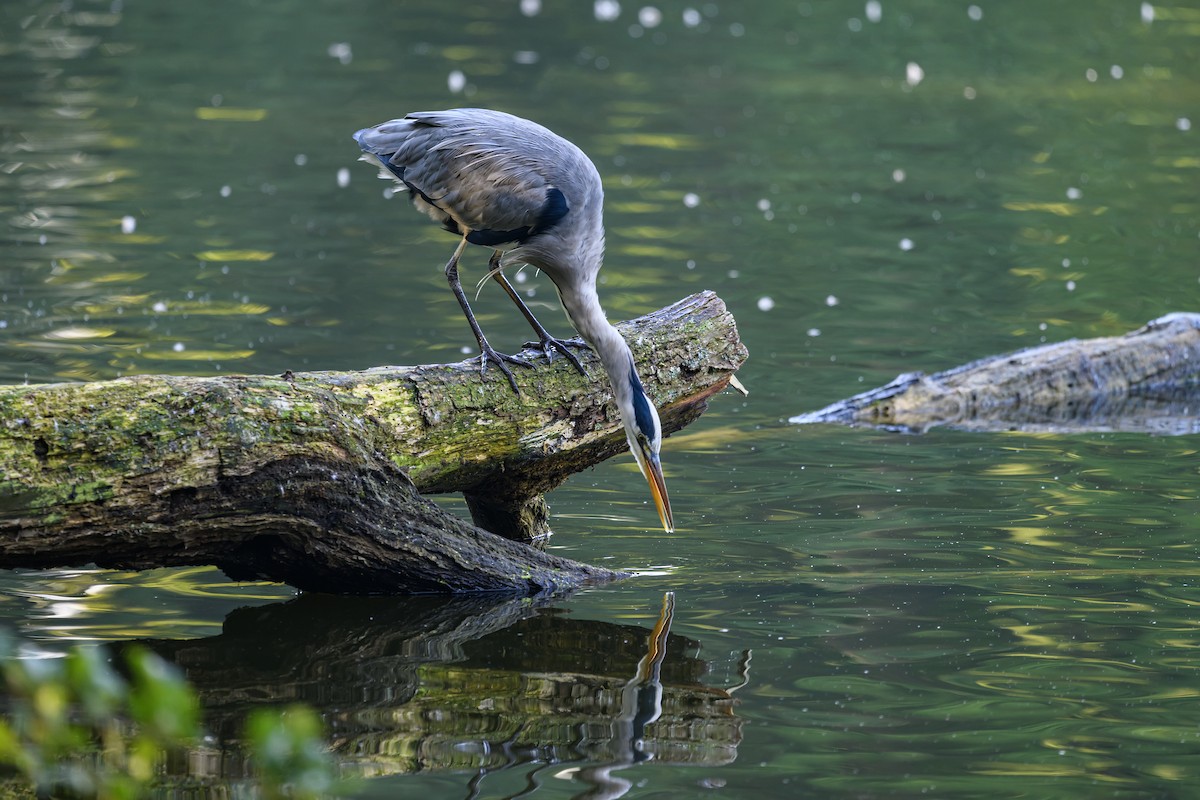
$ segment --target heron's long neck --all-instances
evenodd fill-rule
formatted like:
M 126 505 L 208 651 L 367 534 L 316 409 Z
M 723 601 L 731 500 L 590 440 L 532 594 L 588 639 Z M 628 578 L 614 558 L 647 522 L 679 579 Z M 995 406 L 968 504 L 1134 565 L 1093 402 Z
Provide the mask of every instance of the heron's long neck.
M 563 294 L 563 302 L 573 324 L 599 357 L 615 393 L 624 390 L 629 386 L 628 376 L 634 362 L 630 348 L 620 333 L 607 319 L 600 305 L 593 286 L 584 286 L 570 296 Z

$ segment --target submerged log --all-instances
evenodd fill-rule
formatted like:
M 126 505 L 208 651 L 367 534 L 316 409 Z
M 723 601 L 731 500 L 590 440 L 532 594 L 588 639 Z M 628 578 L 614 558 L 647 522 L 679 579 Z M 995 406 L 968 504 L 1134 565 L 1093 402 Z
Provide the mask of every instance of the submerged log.
M 1153 320 L 1143 327 L 1121 336 L 1059 342 L 987 358 L 932 375 L 916 372 L 901 375 L 889 384 L 792 419 L 793 423 L 831 422 L 917 432 L 941 425 L 972 430 L 1016 430 L 1046 432 L 1097 431 L 1128 431 L 1173 435 L 1200 432 L 1200 314 L 1175 313 Z
M 544 357 L 526 353 L 539 366 L 517 373 L 524 391 L 518 397 L 496 369 L 481 376 L 475 359 L 461 364 L 262 376 L 188 377 L 142 376 L 95 383 L 0 387 L 0 567 L 100 566 L 122 568 L 215 564 L 235 578 L 264 577 L 306 589 L 347 593 L 400 593 L 446 591 L 538 591 L 615 578 L 615 573 L 562 559 L 497 534 L 529 540 L 548 534 L 543 494 L 576 472 L 626 449 L 622 429 L 598 360 L 588 350 L 583 358 L 592 379 L 582 378 L 563 358 L 548 366 Z M 719 298 L 707 291 L 619 327 L 630 343 L 648 391 L 659 406 L 665 433 L 676 431 L 698 417 L 746 356 L 733 321 Z M 486 532 L 451 515 L 418 493 L 463 491 Z

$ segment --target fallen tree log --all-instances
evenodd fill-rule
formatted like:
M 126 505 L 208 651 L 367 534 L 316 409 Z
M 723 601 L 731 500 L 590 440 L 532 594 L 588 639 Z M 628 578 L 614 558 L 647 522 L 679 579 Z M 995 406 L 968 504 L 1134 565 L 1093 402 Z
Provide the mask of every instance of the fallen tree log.
M 1060 342 L 991 357 L 932 375 L 916 372 L 901 375 L 886 385 L 789 420 L 799 424 L 825 422 L 871 426 L 920 433 L 939 425 L 972 430 L 1016 430 L 1046 432 L 1099 431 L 1127 431 L 1171 435 L 1200 432 L 1200 314 L 1173 313 L 1154 320 L 1122 336 Z
M 306 589 L 345 593 L 400 593 L 446 591 L 543 591 L 611 579 L 617 574 L 553 556 L 513 539 L 535 539 L 549 532 L 543 494 L 576 472 L 624 450 L 624 435 L 598 360 L 588 350 L 583 357 L 592 379 L 584 379 L 565 361 L 525 354 L 539 366 L 519 373 L 524 392 L 516 396 L 497 370 L 481 376 L 475 359 L 461 364 L 262 376 L 183 377 L 141 376 L 95 383 L 0 387 L 0 567 L 98 566 L 133 569 L 215 563 L 234 578 L 265 577 Z M 632 347 L 649 394 L 659 403 L 664 432 L 674 432 L 701 415 L 709 397 L 723 388 L 746 354 L 726 307 L 713 293 L 701 293 L 620 327 Z M 455 517 L 418 493 L 464 491 L 477 522 L 492 534 Z

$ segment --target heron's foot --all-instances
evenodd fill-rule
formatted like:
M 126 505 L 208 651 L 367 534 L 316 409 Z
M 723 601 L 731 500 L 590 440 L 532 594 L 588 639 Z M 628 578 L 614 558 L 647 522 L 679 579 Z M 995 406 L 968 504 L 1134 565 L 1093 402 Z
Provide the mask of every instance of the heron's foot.
M 560 339 L 547 335 L 539 342 L 526 342 L 523 347 L 540 349 L 549 362 L 553 362 L 555 352 L 561 353 L 583 376 L 587 378 L 587 372 L 579 359 L 570 348 L 589 349 L 589 345 L 581 341 Z
M 495 364 L 506 377 L 513 390 L 517 395 L 521 394 L 517 383 L 507 365 L 512 364 L 532 369 L 533 364 L 519 357 L 501 353 L 492 348 L 485 340 L 481 342 L 480 373 L 485 375 L 489 363 Z

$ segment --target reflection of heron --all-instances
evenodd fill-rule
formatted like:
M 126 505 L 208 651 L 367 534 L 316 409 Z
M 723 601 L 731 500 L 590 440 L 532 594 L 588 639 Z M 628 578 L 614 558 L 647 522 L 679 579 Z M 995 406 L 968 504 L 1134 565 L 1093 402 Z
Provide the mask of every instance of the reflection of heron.
M 620 757 L 606 764 L 581 769 L 576 773 L 579 779 L 591 785 L 587 791 L 576 796 L 576 800 L 615 800 L 624 796 L 632 787 L 632 782 L 613 773 L 618 770 L 653 759 L 653 753 L 647 751 L 645 744 L 645 727 L 661 717 L 663 688 L 660 677 L 661 666 L 666 654 L 666 646 L 674 611 L 674 592 L 665 592 L 658 620 L 648 637 L 646 654 L 639 662 L 634 675 L 621 690 L 622 710 L 614 722 L 613 745 Z
M 494 248 L 489 270 L 533 328 L 548 359 L 559 351 L 583 374 L 584 368 L 565 342 L 550 335 L 527 308 L 503 274 L 503 267 L 524 262 L 545 272 L 554 283 L 570 321 L 594 349 L 608 375 L 632 451 L 649 485 L 664 528 L 672 533 L 673 521 L 660 463 L 661 427 L 657 412 L 644 391 L 628 345 L 606 318 L 596 293 L 596 277 L 601 265 L 604 246 L 601 179 L 594 165 L 578 147 L 539 125 L 508 114 L 480 109 L 412 113 L 354 134 L 368 161 L 375 162 L 410 191 L 413 205 L 462 239 L 445 268 L 446 276 L 481 349 L 481 370 L 492 362 L 505 374 L 514 391 L 520 392 L 507 364 L 531 366 L 526 360 L 497 352 L 490 346 L 471 310 L 458 278 L 457 263 L 468 242 Z
M 719 766 L 734 761 L 742 727 L 733 711 L 734 701 L 728 691 L 699 684 L 712 665 L 698 658 L 699 643 L 671 634 L 675 595 L 666 592 L 654 628 L 639 635 L 622 626 L 544 615 L 514 630 L 514 636 L 487 639 L 488 644 L 454 667 L 454 684 L 479 685 L 487 702 L 434 701 L 404 715 L 413 720 L 437 717 L 436 727 L 423 722 L 411 734 L 422 741 L 418 758 L 424 770 L 464 765 L 464 755 L 476 770 L 467 785 L 466 800 L 482 797 L 485 780 L 494 796 L 511 799 L 532 797 L 545 787 L 547 776 L 574 782 L 572 790 L 553 789 L 551 794 L 574 791 L 575 800 L 616 800 L 627 795 L 633 785 L 625 770 L 651 761 L 666 765 Z M 514 689 L 500 689 L 509 697 L 496 696 L 497 687 L 512 687 L 507 677 L 515 671 L 522 676 Z M 738 685 L 745 685 L 746 652 L 738 666 Z M 482 666 L 484 678 L 472 679 Z M 531 709 L 529 698 L 538 698 Z

